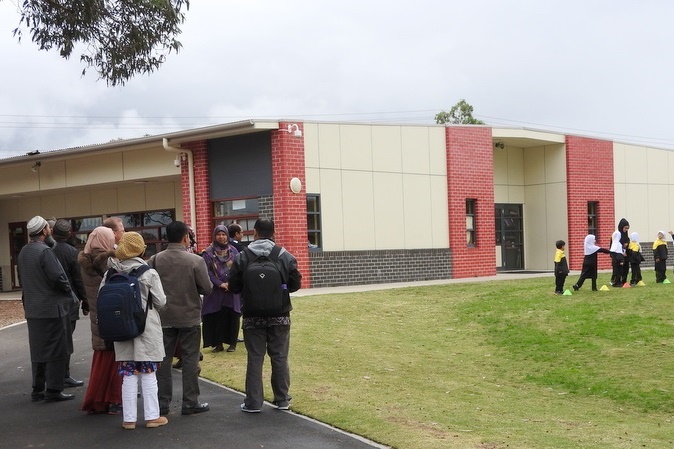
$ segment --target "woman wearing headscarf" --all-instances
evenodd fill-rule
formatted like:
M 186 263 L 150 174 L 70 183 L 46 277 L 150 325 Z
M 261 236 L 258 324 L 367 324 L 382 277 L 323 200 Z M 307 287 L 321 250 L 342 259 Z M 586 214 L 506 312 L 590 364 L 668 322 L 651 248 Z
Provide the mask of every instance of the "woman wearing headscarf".
M 78 261 L 87 297 L 89 301 L 89 313 L 91 328 L 93 354 L 90 377 L 86 394 L 81 409 L 90 414 L 98 414 L 102 413 L 115 414 L 120 413 L 122 400 L 121 393 L 122 379 L 117 370 L 112 342 L 105 342 L 99 335 L 97 321 L 97 298 L 99 286 L 108 266 L 108 258 L 114 256 L 115 235 L 112 229 L 100 225 L 92 231 L 87 240 L 83 251 L 78 254 Z
M 217 225 L 213 231 L 213 241 L 204 251 L 202 255 L 206 263 L 211 281 L 214 287 L 212 291 L 208 296 L 204 297 L 202 310 L 203 322 L 203 347 L 214 347 L 213 352 L 219 352 L 224 350 L 224 344 L 228 345 L 227 352 L 235 352 L 240 327 L 241 307 L 240 295 L 229 292 L 229 274 L 234 258 L 238 253 L 235 247 L 229 243 L 228 229 L 223 225 Z

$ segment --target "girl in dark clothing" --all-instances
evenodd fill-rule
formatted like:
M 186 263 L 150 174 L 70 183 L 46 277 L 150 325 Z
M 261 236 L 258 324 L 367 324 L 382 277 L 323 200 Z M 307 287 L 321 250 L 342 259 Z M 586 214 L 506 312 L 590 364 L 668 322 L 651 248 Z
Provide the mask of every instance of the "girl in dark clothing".
M 653 253 L 655 265 L 656 283 L 662 283 L 666 278 L 666 261 L 668 257 L 668 250 L 666 241 L 664 240 L 665 236 L 664 231 L 659 231 L 657 236 L 657 240 L 653 244 Z
M 609 250 L 600 247 L 596 245 L 596 239 L 594 235 L 586 235 L 584 242 L 584 256 L 580 278 L 573 286 L 574 291 L 578 291 L 582 286 L 585 280 L 589 278 L 592 282 L 592 291 L 597 291 L 597 254 L 600 253 L 610 254 Z

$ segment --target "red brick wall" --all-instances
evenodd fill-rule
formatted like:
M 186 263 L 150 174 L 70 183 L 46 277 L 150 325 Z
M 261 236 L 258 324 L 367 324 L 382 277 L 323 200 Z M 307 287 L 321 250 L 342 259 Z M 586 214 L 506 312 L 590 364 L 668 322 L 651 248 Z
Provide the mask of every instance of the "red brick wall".
M 193 156 L 195 193 L 196 207 L 195 206 L 197 238 L 198 248 L 200 251 L 206 248 L 210 243 L 212 239 L 212 211 L 210 199 L 210 195 L 207 147 L 207 141 L 196 141 L 181 145 L 183 149 L 192 150 Z M 183 212 L 184 222 L 193 226 L 190 207 L 188 162 L 186 157 L 181 166 L 181 180 L 183 200 Z
M 280 123 L 280 130 L 272 132 L 271 139 L 272 170 L 273 184 L 273 204 L 276 233 L 276 242 L 284 247 L 296 257 L 299 269 L 303 276 L 302 287 L 310 287 L 306 199 L 306 187 L 304 145 L 304 138 L 287 132 L 288 123 Z M 290 181 L 294 176 L 302 181 L 302 191 L 298 194 L 292 193 L 290 189 Z M 300 131 L 303 125 L 299 122 Z
M 609 141 L 571 136 L 566 136 L 567 203 L 569 240 L 566 253 L 569 260 L 571 269 L 578 270 L 582 267 L 584 239 L 588 232 L 587 213 L 587 203 L 591 201 L 598 201 L 598 227 L 599 231 L 596 237 L 598 246 L 608 248 L 613 231 L 617 228 L 617 221 L 615 221 L 613 143 Z M 609 269 L 611 265 L 609 256 L 600 254 L 598 258 L 598 268 L 603 269 Z
M 452 254 L 452 278 L 460 278 L 496 275 L 495 244 L 495 227 L 493 155 L 492 128 L 472 126 L 446 127 L 447 175 L 448 189 L 449 245 Z M 468 247 L 466 243 L 466 211 L 465 207 L 467 199 L 476 199 L 476 246 Z

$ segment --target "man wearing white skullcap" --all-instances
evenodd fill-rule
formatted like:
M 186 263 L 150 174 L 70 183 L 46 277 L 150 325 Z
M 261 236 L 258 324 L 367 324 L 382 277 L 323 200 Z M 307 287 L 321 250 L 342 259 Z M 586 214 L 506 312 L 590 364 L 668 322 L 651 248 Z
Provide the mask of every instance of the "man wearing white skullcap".
M 24 311 L 27 322 L 33 381 L 32 401 L 44 400 L 48 402 L 62 401 L 74 398 L 74 395 L 63 393 L 67 357 L 72 353 L 72 338 L 68 313 L 73 302 L 78 300 L 74 295 L 66 274 L 53 251 L 44 241 L 51 236 L 51 228 L 43 217 L 35 216 L 27 224 L 27 230 L 31 240 L 22 248 L 18 257 L 18 273 L 23 292 Z

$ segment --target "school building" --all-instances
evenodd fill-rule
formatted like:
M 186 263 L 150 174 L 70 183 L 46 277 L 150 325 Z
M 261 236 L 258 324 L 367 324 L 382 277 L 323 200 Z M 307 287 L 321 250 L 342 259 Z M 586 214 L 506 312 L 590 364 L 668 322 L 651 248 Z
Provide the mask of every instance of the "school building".
M 652 261 L 651 244 L 659 230 L 668 230 L 674 191 L 674 151 L 540 130 L 486 126 L 369 124 L 275 120 L 249 120 L 96 145 L 41 152 L 26 149 L 25 155 L 0 160 L 0 283 L 3 291 L 21 288 L 16 273 L 16 257 L 28 238 L 25 225 L 33 215 L 71 219 L 78 243 L 82 247 L 90 231 L 110 215 L 123 217 L 126 229 L 139 231 L 148 243 L 147 257 L 165 247 L 165 225 L 176 219 L 190 224 L 196 231 L 200 250 L 209 245 L 215 224 L 241 223 L 249 240 L 257 217 L 271 217 L 276 222 L 276 241 L 297 256 L 305 287 L 313 287 L 489 276 L 500 270 L 552 271 L 555 240 L 565 239 L 571 269 L 581 269 L 584 235 L 595 234 L 599 245 L 607 247 L 620 218 L 625 217 L 639 234 L 646 258 Z M 609 257 L 600 258 L 600 268 L 610 268 Z

